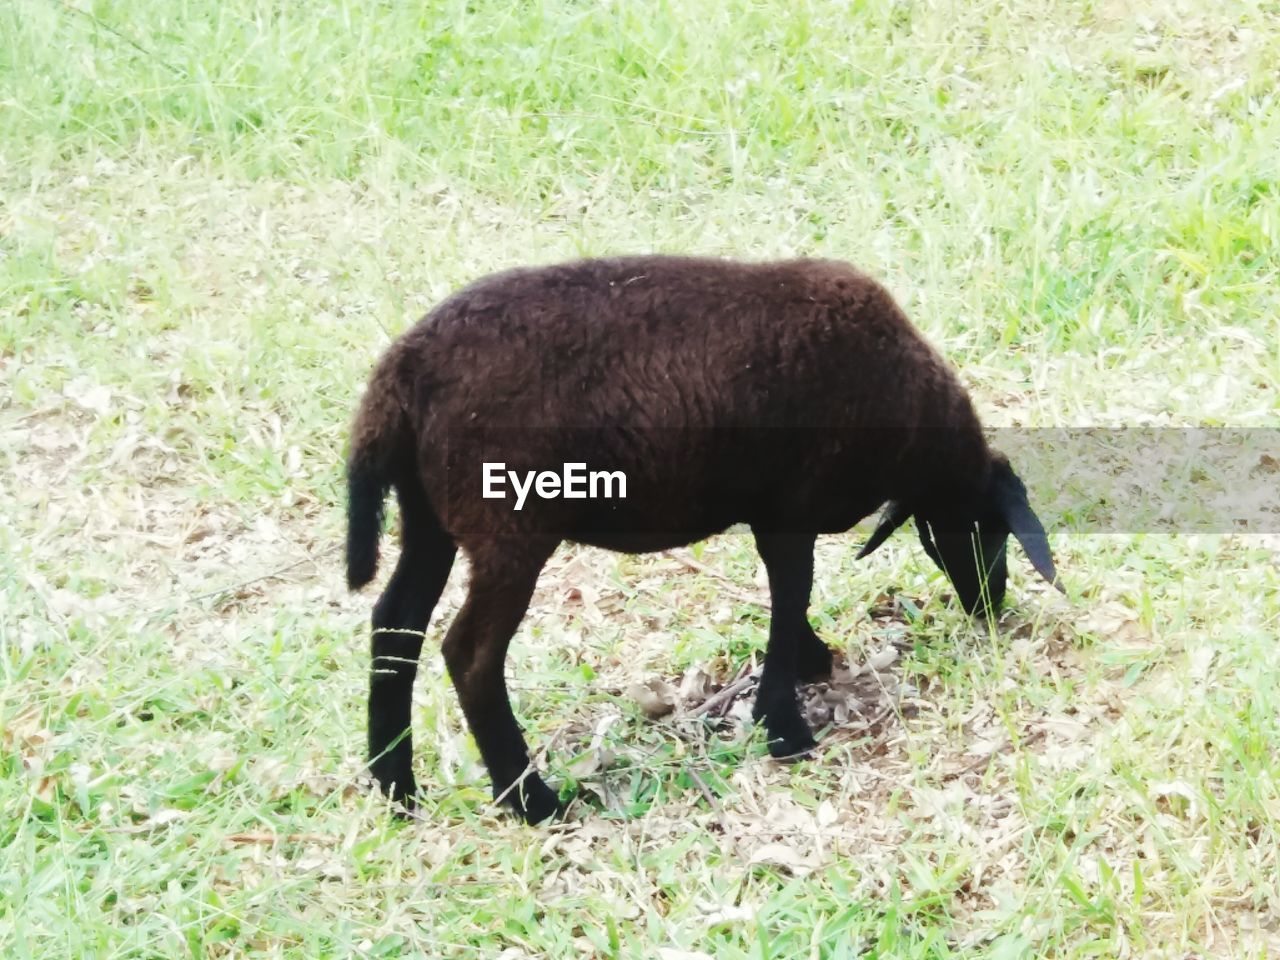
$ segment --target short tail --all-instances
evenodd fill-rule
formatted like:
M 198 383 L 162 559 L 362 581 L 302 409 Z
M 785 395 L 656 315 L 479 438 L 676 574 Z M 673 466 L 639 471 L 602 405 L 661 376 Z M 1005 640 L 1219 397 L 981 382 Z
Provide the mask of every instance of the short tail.
M 403 453 L 411 448 L 409 423 L 388 376 L 388 367 L 382 366 L 374 375 L 360 407 L 353 429 L 351 450 L 347 462 L 348 506 L 348 524 L 346 550 L 347 579 L 350 589 L 355 590 L 371 582 L 377 571 L 386 497 L 399 472 L 409 466 Z
M 352 459 L 348 464 L 348 526 L 346 556 L 348 585 L 351 590 L 359 589 L 371 581 L 376 573 L 379 556 L 379 545 L 384 517 L 384 504 L 390 485 L 369 462 Z

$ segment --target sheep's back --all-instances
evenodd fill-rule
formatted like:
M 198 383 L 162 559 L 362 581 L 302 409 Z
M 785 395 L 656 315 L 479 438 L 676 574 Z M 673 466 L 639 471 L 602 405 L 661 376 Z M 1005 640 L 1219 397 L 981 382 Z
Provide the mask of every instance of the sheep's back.
M 420 422 L 424 469 L 440 494 L 469 501 L 482 462 L 500 461 L 517 470 L 553 469 L 565 462 L 586 462 L 589 469 L 623 470 L 629 478 L 629 502 L 598 505 L 621 524 L 640 524 L 658 508 L 692 526 L 740 521 L 748 505 L 785 509 L 784 502 L 830 503 L 828 526 L 849 525 L 884 499 L 884 494 L 924 456 L 937 460 L 938 436 L 981 434 L 967 396 L 949 368 L 925 342 L 882 287 L 845 263 L 811 260 L 753 264 L 679 257 L 637 257 L 596 260 L 508 272 L 483 279 L 444 301 L 398 344 Z M 588 504 L 564 500 L 526 506 L 552 513 L 591 510 Z

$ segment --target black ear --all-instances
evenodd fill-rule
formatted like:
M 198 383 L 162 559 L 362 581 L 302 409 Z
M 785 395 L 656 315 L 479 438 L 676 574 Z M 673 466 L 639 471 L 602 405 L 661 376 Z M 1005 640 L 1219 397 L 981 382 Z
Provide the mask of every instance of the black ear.
M 899 527 L 911 516 L 911 510 L 898 501 L 891 501 L 887 505 L 876 528 L 866 544 L 857 555 L 857 559 L 861 559 L 873 552 Z
M 1039 519 L 1032 510 L 1028 502 L 1025 486 L 1006 461 L 999 459 L 995 464 L 991 484 L 995 507 L 1003 518 L 1038 573 L 1055 588 L 1065 594 L 1066 590 L 1058 580 L 1046 533 Z

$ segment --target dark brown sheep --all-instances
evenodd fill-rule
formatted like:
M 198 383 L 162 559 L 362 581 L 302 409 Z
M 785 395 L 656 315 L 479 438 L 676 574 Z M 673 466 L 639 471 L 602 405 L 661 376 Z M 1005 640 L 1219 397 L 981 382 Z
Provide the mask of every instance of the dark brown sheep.
M 448 298 L 391 346 L 374 371 L 356 419 L 349 463 L 348 580 L 354 590 L 374 577 L 385 496 L 394 488 L 400 505 L 402 554 L 374 611 L 368 736 L 372 773 L 391 797 L 410 805 L 417 789 L 411 769 L 410 700 L 424 630 L 460 546 L 472 564 L 468 596 L 443 641 L 446 664 L 498 796 L 533 823 L 554 814 L 558 797 L 533 770 L 505 688 L 504 658 L 545 562 L 563 539 L 626 552 L 658 550 L 697 541 L 739 522 L 750 525 L 770 581 L 772 620 L 755 709 L 775 757 L 800 756 L 815 745 L 796 698 L 795 681 L 828 674 L 832 655 L 806 621 L 816 535 L 844 531 L 885 503 L 884 517 L 860 557 L 914 515 L 927 553 L 947 573 L 966 611 L 998 607 L 1005 595 L 1007 534 L 1013 532 L 1042 576 L 1056 580 L 1045 534 L 1007 460 L 989 448 L 964 387 L 880 285 L 842 262 L 811 260 L 761 263 L 653 256 L 591 260 L 494 274 Z M 565 464 L 625 475 L 625 497 L 562 497 L 555 481 L 530 490 L 527 471 L 561 471 Z

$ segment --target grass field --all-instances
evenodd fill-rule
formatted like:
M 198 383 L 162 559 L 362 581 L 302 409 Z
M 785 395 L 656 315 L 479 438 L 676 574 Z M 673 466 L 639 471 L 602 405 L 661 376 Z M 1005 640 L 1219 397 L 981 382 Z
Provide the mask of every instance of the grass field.
M 768 607 L 750 538 L 729 535 L 669 556 L 626 557 L 566 548 L 549 565 L 509 663 L 517 710 L 552 782 L 579 787 L 564 824 L 528 829 L 497 813 L 436 649 L 440 620 L 456 610 L 465 572 L 456 570 L 418 678 L 416 722 L 422 822 L 397 823 L 361 783 L 369 595 L 348 596 L 341 581 L 342 455 L 358 389 L 388 340 L 452 288 L 493 269 L 578 255 L 659 250 L 762 257 L 808 253 L 852 260 L 882 279 L 961 371 L 990 424 L 1280 426 L 1280 5 L 1274 2 L 943 0 L 347 3 L 6 0 L 0 11 L 0 954 L 6 958 L 359 957 L 1245 957 L 1280 956 L 1280 537 L 1051 531 L 1072 601 L 1047 593 L 1016 554 L 1011 605 L 996 633 L 966 620 L 910 535 L 855 564 L 859 531 L 821 541 L 812 618 L 885 709 L 838 703 L 816 760 L 778 767 L 737 703 L 718 727 L 693 714 L 698 700 L 760 657 Z M 626 689 L 657 677 L 683 687 L 684 708 L 651 722 Z

